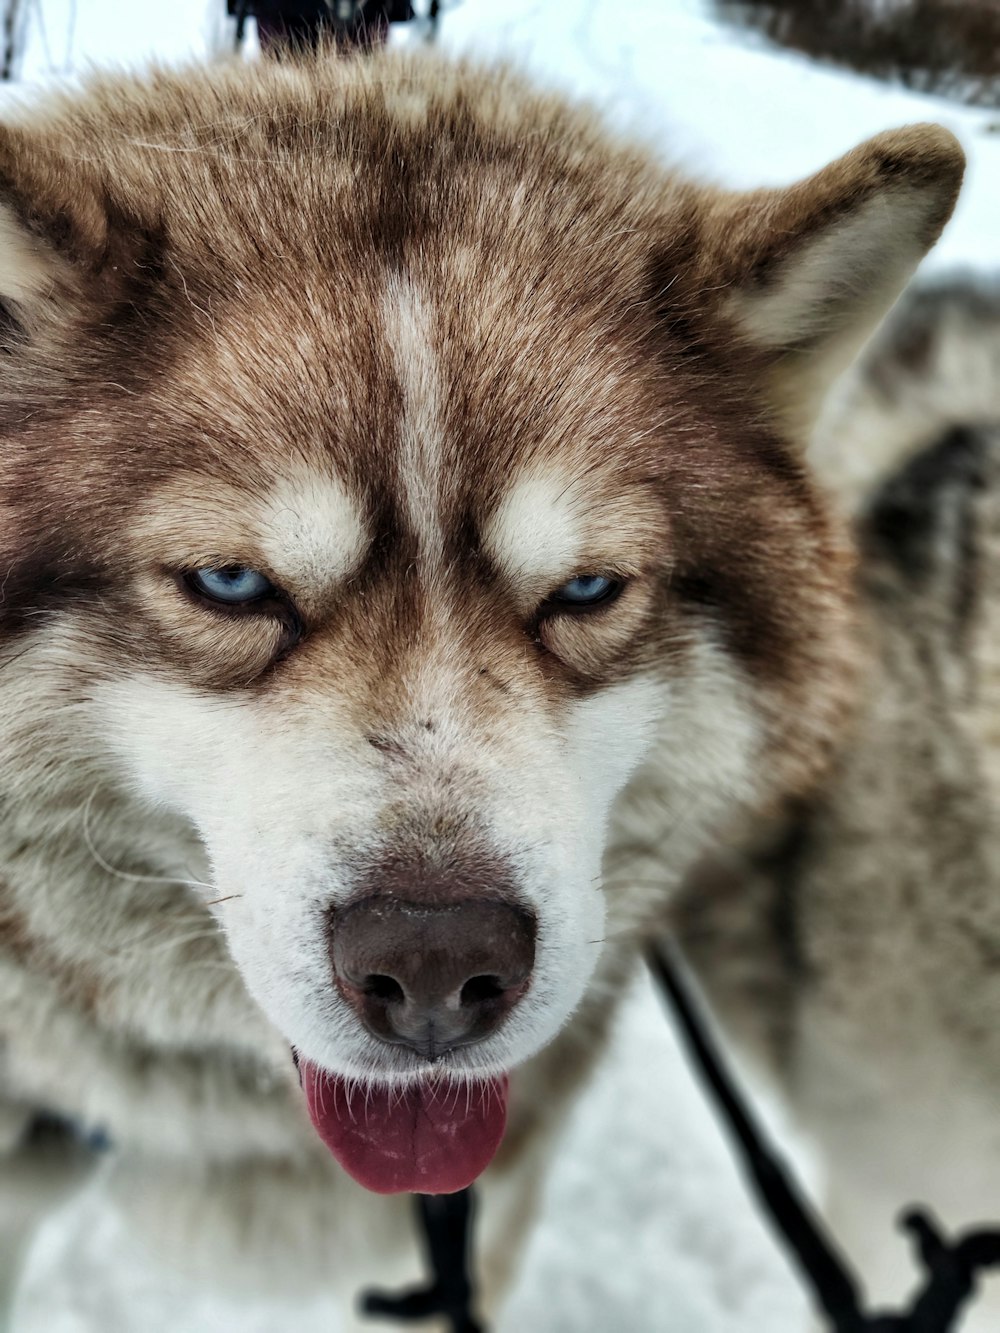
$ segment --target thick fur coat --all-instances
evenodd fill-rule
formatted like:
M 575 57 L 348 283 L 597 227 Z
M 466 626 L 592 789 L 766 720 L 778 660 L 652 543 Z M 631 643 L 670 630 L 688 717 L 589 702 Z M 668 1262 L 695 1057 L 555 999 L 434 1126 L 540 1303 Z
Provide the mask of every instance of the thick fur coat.
M 290 1054 L 360 1096 L 511 1085 L 507 1137 L 485 1177 L 484 1301 L 493 1305 L 517 1254 L 550 1130 L 599 1051 L 615 998 L 676 887 L 735 814 L 806 797 L 825 772 L 851 711 L 857 663 L 850 544 L 803 462 L 805 432 L 829 384 L 877 322 L 950 215 L 963 162 L 951 136 L 931 125 L 884 134 L 794 187 L 731 195 L 678 178 L 649 153 L 610 139 L 588 113 L 483 69 L 383 57 L 106 79 L 32 109 L 0 133 L 2 368 L 0 378 L 0 1048 L 9 1142 L 43 1109 L 110 1137 L 109 1181 L 166 1261 L 269 1285 L 388 1280 L 409 1210 L 366 1194 L 335 1166 L 309 1120 Z M 377 1038 L 337 965 L 338 925 L 359 903 L 423 913 L 484 901 L 514 907 L 535 931 L 532 974 L 485 1036 L 435 1058 Z M 204 576 L 262 579 L 267 593 L 234 607 L 204 594 Z M 568 605 L 580 581 L 609 590 L 599 605 Z

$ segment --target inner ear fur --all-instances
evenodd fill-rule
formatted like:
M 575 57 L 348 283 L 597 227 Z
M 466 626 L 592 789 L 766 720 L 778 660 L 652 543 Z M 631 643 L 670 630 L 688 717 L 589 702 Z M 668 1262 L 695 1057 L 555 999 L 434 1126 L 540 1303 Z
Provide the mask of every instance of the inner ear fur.
M 953 211 L 964 172 L 965 157 L 954 135 L 934 124 L 919 124 L 875 136 L 806 180 L 787 188 L 717 196 L 704 217 L 705 286 L 743 338 L 763 354 L 769 404 L 788 435 L 804 442 L 830 384 L 851 362 L 933 244 Z
M 15 124 L 0 126 L 0 304 L 6 317 L 0 321 L 0 341 L 25 340 L 48 318 L 59 318 L 61 310 L 86 288 L 92 297 L 99 295 L 103 275 L 113 271 L 114 232 L 107 199 L 95 164 L 62 148 L 43 130 Z
M 47 313 L 53 311 L 67 276 L 63 262 L 52 248 L 26 228 L 17 211 L 6 202 L 0 185 L 0 348 L 9 348 L 30 339 Z

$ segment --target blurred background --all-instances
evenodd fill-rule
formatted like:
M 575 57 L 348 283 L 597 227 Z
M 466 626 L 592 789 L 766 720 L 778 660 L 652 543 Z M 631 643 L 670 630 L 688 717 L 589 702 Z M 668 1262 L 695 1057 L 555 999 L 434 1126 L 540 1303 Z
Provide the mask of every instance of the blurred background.
M 766 4 L 694 0 L 443 0 L 436 38 L 442 48 L 508 58 L 548 83 L 594 98 L 611 117 L 692 175 L 735 187 L 788 183 L 882 129 L 919 120 L 942 122 L 961 138 L 971 164 L 959 211 L 925 267 L 1000 272 L 1000 5 L 993 0 L 772 0 Z M 802 1333 L 809 1324 L 803 1300 L 743 1189 L 719 1129 L 680 1053 L 655 995 L 644 981 L 631 995 L 600 1077 L 578 1107 L 547 1190 L 544 1216 L 501 1333 L 589 1333 L 612 1328 L 648 1333 Z M 265 1307 L 218 1299 L 185 1287 L 132 1247 L 97 1184 L 47 1224 L 35 1245 L 21 1292 L 15 1333 L 333 1333 L 338 1327 L 334 1305 Z M 237 26 L 222 0 L 5 0 L 0 9 L 4 96 L 20 98 L 55 80 L 73 79 L 90 66 L 190 61 L 234 46 Z M 808 1151 L 764 1099 L 765 1112 L 814 1189 L 822 1186 Z M 426 41 L 429 24 L 422 21 L 392 29 L 393 44 Z M 243 46 L 251 59 L 257 43 L 251 22 Z

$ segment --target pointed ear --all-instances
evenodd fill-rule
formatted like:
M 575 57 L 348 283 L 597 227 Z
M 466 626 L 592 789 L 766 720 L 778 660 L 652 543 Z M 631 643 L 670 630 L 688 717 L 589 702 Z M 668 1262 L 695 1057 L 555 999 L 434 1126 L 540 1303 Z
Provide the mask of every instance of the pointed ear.
M 769 399 L 779 421 L 790 435 L 804 440 L 832 381 L 851 362 L 940 233 L 954 208 L 964 169 L 964 155 L 955 137 L 936 125 L 916 125 L 877 136 L 792 188 L 717 197 L 705 220 L 719 302 L 740 333 L 764 355 Z
M 95 164 L 59 150 L 44 131 L 16 125 L 0 125 L 0 346 L 11 340 L 22 341 L 50 317 L 59 318 L 61 309 L 79 295 L 84 284 L 94 292 L 102 286 L 101 276 L 109 267 L 112 233 L 108 205 Z

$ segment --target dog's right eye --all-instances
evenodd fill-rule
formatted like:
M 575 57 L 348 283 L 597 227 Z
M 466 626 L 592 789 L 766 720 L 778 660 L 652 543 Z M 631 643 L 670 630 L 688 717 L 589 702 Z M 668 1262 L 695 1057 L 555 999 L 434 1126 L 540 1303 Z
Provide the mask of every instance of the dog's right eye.
M 210 600 L 230 606 L 245 606 L 277 595 L 277 590 L 265 575 L 248 567 L 229 566 L 220 568 L 201 568 L 188 572 L 186 582 L 193 591 Z

